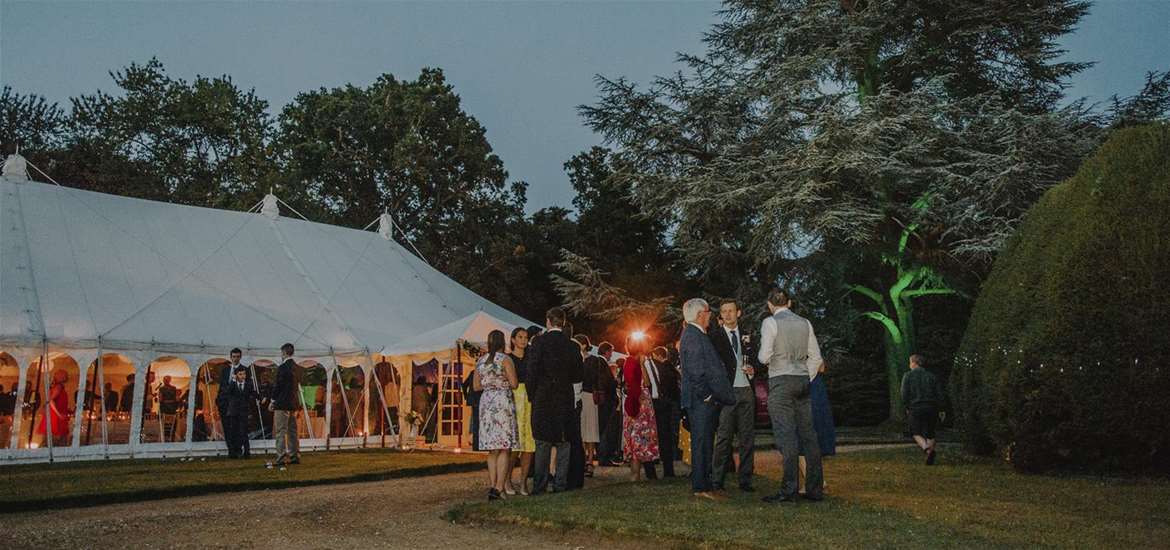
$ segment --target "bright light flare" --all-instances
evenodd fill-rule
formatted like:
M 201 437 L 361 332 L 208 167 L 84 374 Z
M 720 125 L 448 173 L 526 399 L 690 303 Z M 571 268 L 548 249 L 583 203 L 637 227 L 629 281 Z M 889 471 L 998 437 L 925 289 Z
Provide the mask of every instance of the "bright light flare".
M 645 339 L 646 335 L 644 331 L 639 330 L 635 330 L 630 334 L 630 338 L 635 341 L 641 341 Z

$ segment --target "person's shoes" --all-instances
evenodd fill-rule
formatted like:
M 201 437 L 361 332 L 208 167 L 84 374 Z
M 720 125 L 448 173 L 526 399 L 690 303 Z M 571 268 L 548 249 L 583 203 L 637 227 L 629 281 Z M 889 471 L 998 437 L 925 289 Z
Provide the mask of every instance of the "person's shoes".
M 761 500 L 765 503 L 772 504 L 795 503 L 797 502 L 795 495 L 774 494 L 762 497 Z
M 520 490 L 518 491 L 519 495 L 524 496 L 530 496 L 530 494 L 527 488 L 522 486 Z
M 822 496 L 811 496 L 806 493 L 801 494 L 801 499 L 813 502 L 820 502 L 825 498 Z
M 275 463 L 271 462 L 266 462 L 265 467 L 265 468 L 270 470 L 274 468 L 276 465 Z
M 502 498 L 499 492 L 494 488 L 488 489 L 488 501 L 500 500 Z
M 300 461 L 299 457 L 293 457 L 289 462 L 289 464 L 295 465 L 299 465 Z
M 287 467 L 284 465 L 280 465 L 282 466 L 279 466 L 278 470 L 283 472 L 287 470 Z
M 926 457 L 925 461 L 926 465 L 934 465 L 936 461 L 936 452 L 934 448 L 929 448 L 926 453 Z
M 509 485 L 505 487 L 505 494 L 510 496 L 515 495 L 517 494 L 514 488 L 510 485 Z
M 745 484 L 741 484 L 739 487 L 740 491 L 750 493 L 755 491 L 754 488 L 749 485 Z

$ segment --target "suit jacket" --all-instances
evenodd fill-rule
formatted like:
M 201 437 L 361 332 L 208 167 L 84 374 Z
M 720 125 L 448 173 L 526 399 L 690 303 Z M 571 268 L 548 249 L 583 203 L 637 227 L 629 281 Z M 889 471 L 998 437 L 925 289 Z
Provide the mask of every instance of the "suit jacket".
M 251 410 L 255 405 L 254 401 L 258 396 L 251 380 L 246 380 L 242 389 L 233 381 L 229 382 L 220 393 L 224 398 L 224 415 L 227 417 L 240 417 L 247 418 Z
M 717 326 L 707 333 L 724 366 L 729 382 L 734 383 L 737 367 L 734 351 L 727 333 L 722 326 Z M 757 362 L 753 346 L 749 344 L 743 344 L 743 325 L 736 328 L 741 341 L 741 353 L 746 365 L 753 366 Z
M 583 361 L 579 345 L 568 337 L 562 330 L 543 332 L 529 351 L 528 377 L 525 383 L 532 406 L 532 419 L 533 437 L 537 440 L 555 442 L 566 441 L 571 430 L 569 424 L 575 413 L 573 384 L 583 381 Z
M 221 367 L 219 374 L 218 382 L 220 390 L 216 398 L 216 405 L 223 416 L 226 409 L 226 393 L 225 388 L 234 381 L 234 371 L 235 367 L 230 362 Z M 244 366 L 243 364 L 238 366 Z
M 295 377 L 294 370 L 296 365 L 292 358 L 288 358 L 277 369 L 276 380 L 272 395 L 275 410 L 294 411 L 300 408 L 300 403 L 298 398 L 297 383 Z
M 682 396 L 681 407 L 690 410 L 700 406 L 709 396 L 715 404 L 733 405 L 735 400 L 730 381 L 727 377 L 725 367 L 708 336 L 689 322 L 682 335 L 680 346 L 680 357 L 682 369 Z
M 659 393 L 660 397 L 659 401 L 667 401 L 675 405 L 679 403 L 681 398 L 680 394 L 681 388 L 681 374 L 675 361 L 669 359 L 662 363 L 655 362 L 658 366 L 659 380 Z
M 598 391 L 597 387 L 600 380 L 601 372 L 605 370 L 608 375 L 608 365 L 604 358 L 594 355 L 590 355 L 583 360 L 583 371 L 582 392 L 587 392 L 591 393 Z

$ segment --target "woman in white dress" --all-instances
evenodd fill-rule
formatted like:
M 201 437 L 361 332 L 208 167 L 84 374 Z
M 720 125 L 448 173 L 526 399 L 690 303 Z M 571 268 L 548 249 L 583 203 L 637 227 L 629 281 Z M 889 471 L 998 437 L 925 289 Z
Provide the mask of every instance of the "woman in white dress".
M 473 386 L 476 391 L 482 391 L 479 406 L 479 449 L 490 452 L 487 463 L 492 486 L 487 494 L 490 501 L 502 498 L 510 471 L 511 451 L 518 441 L 516 415 L 513 393 L 518 384 L 516 372 L 513 362 L 504 351 L 505 347 L 504 333 L 494 329 L 488 336 L 488 349 L 486 354 L 478 360 L 474 375 Z

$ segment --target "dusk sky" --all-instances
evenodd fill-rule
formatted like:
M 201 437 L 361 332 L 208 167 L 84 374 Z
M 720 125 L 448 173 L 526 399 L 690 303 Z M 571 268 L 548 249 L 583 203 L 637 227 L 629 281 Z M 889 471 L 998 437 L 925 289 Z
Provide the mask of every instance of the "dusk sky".
M 422 67 L 442 67 L 468 111 L 487 128 L 487 136 L 514 180 L 529 182 L 529 212 L 550 205 L 570 206 L 572 193 L 561 165 L 572 155 L 600 142 L 577 115 L 576 106 L 596 100 L 595 75 L 624 76 L 640 82 L 677 69 L 675 53 L 702 51 L 701 35 L 716 19 L 717 2 L 347 2 L 25 2 L 0 0 L 0 81 L 21 93 L 36 93 L 67 106 L 69 96 L 114 88 L 107 72 L 157 56 L 172 77 L 190 79 L 197 75 L 231 75 L 237 86 L 254 89 L 270 102 L 274 115 L 300 91 L 351 84 L 366 86 L 383 73 L 414 80 Z M 1075 34 L 1064 40 L 1069 59 L 1098 62 L 1071 82 L 1070 95 L 1098 100 L 1137 92 L 1147 70 L 1170 70 L 1170 0 L 1100 0 Z

